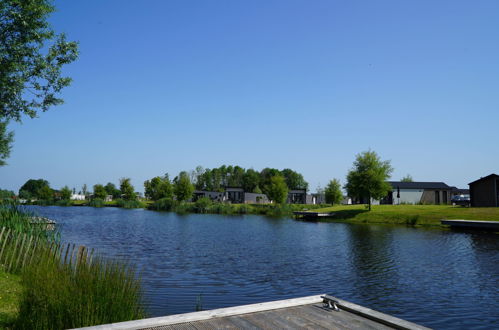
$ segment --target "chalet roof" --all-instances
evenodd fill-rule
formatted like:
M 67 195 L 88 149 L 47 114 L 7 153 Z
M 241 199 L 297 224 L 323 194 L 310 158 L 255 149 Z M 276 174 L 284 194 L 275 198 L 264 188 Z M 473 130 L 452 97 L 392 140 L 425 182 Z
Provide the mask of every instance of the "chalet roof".
M 394 189 L 397 189 L 397 187 L 401 189 L 452 189 L 448 185 L 443 182 L 410 182 L 392 181 L 388 181 Z
M 492 173 L 494 174 L 491 174 L 487 176 L 483 177 L 479 179 L 469 183 L 469 185 L 470 185 L 477 182 L 490 179 L 491 178 L 496 177 L 494 178 L 499 178 L 499 175 Z

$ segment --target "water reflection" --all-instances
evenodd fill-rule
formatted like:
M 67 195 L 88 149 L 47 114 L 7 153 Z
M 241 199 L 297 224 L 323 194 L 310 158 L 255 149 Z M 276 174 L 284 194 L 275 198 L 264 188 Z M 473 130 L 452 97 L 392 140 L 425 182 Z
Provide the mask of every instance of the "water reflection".
M 348 251 L 351 264 L 353 285 L 358 292 L 362 292 L 361 297 L 367 300 L 382 300 L 384 306 L 391 306 L 395 305 L 390 298 L 396 296 L 396 291 L 400 289 L 398 272 L 394 264 L 393 251 L 393 232 L 389 227 L 385 227 L 364 225 L 350 225 L 347 231 L 349 248 Z

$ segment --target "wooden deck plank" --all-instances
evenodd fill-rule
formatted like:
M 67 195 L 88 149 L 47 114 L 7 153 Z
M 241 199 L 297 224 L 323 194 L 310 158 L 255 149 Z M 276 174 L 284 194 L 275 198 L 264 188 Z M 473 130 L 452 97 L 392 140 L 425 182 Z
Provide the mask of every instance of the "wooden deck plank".
M 259 329 L 258 326 L 252 323 L 248 320 L 241 316 L 229 316 L 231 317 L 227 317 L 227 320 L 231 322 L 239 329 L 251 329 L 256 330 L 254 329 Z
M 235 330 L 240 329 L 236 326 L 226 318 L 215 318 L 217 319 L 213 319 L 202 321 L 192 322 L 193 325 L 199 330 L 209 330 L 226 329 Z
M 341 329 L 377 329 L 381 330 L 392 329 L 382 324 L 376 322 L 369 319 L 363 318 L 344 310 L 340 310 L 339 312 L 322 308 L 323 307 L 319 305 L 315 304 L 313 305 L 309 305 L 303 306 L 302 311 L 319 320 L 323 320 L 327 324 L 333 324 Z
M 309 297 L 297 298 L 272 302 L 232 307 L 199 312 L 175 315 L 89 327 L 84 329 L 101 330 L 107 329 L 118 330 L 136 330 L 140 329 L 155 330 L 202 330 L 225 329 L 281 329 L 285 328 L 316 329 L 371 329 L 375 330 L 400 329 L 428 330 L 425 327 L 358 305 L 333 297 L 326 297 L 335 301 L 341 310 L 338 312 L 323 308 L 322 301 L 324 296 L 311 296 Z

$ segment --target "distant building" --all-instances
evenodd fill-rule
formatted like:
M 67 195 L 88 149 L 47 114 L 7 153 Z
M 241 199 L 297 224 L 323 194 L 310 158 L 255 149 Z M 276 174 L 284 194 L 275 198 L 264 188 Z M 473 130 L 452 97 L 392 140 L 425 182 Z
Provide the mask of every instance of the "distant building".
M 245 192 L 244 195 L 244 203 L 249 204 L 265 204 L 270 203 L 270 201 L 267 196 L 268 195 L 257 193 L 249 193 Z
M 468 189 L 461 189 L 453 186 L 452 188 L 451 186 L 451 194 L 452 198 L 454 196 L 464 195 L 468 195 L 470 194 L 470 190 Z
M 499 175 L 495 174 L 491 174 L 470 183 L 469 182 L 470 191 L 471 207 L 499 207 Z
M 310 204 L 314 205 L 321 204 L 325 204 L 325 195 L 322 193 L 313 193 L 311 194 L 307 194 L 306 197 L 306 204 Z
M 201 198 L 205 197 L 209 198 L 213 201 L 219 202 L 223 202 L 224 200 L 224 192 L 206 191 L 200 190 L 196 190 L 195 192 L 194 190 L 192 201 L 196 201 Z
M 225 197 L 224 201 L 227 201 L 236 204 L 244 203 L 244 198 L 245 193 L 243 188 L 235 187 L 228 187 L 226 188 L 225 189 Z
M 86 198 L 87 197 L 83 194 L 72 194 L 70 198 L 72 200 L 85 200 Z
M 293 189 L 288 191 L 288 195 L 287 202 L 289 204 L 306 204 L 307 199 L 306 195 L 307 197 L 306 189 Z
M 443 182 L 412 182 L 388 181 L 392 188 L 392 191 L 388 193 L 388 195 L 380 201 L 380 204 L 448 204 L 450 203 L 452 188 Z

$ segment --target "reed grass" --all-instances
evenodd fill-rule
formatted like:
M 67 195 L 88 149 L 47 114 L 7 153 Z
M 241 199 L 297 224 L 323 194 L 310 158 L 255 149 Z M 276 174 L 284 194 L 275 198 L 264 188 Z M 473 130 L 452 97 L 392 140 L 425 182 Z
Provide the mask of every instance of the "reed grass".
M 84 258 L 64 263 L 47 250 L 39 254 L 37 262 L 29 265 L 22 271 L 21 283 L 24 288 L 20 303 L 18 317 L 12 328 L 17 329 L 64 329 L 117 322 L 138 319 L 145 317 L 145 313 L 141 303 L 142 295 L 140 280 L 131 266 L 125 263 L 98 258 L 91 260 Z
M 75 248 L 74 244 L 60 244 L 60 236 L 57 231 L 45 231 L 45 227 L 31 223 L 34 215 L 16 205 L 0 205 L 0 275 L 9 273 L 20 281 L 20 288 L 15 302 L 16 308 L 12 307 L 12 300 L 5 302 L 0 298 L 0 311 L 8 309 L 11 313 L 4 317 L 0 313 L 0 327 L 11 327 L 15 329 L 64 329 L 131 320 L 145 317 L 142 301 L 141 281 L 132 266 L 126 263 L 94 256 L 83 247 Z M 0 288 L 9 284 L 13 277 L 0 276 Z M 16 319 L 12 320 L 15 314 L 12 310 L 18 311 Z M 0 291 L 0 297 L 4 294 Z

